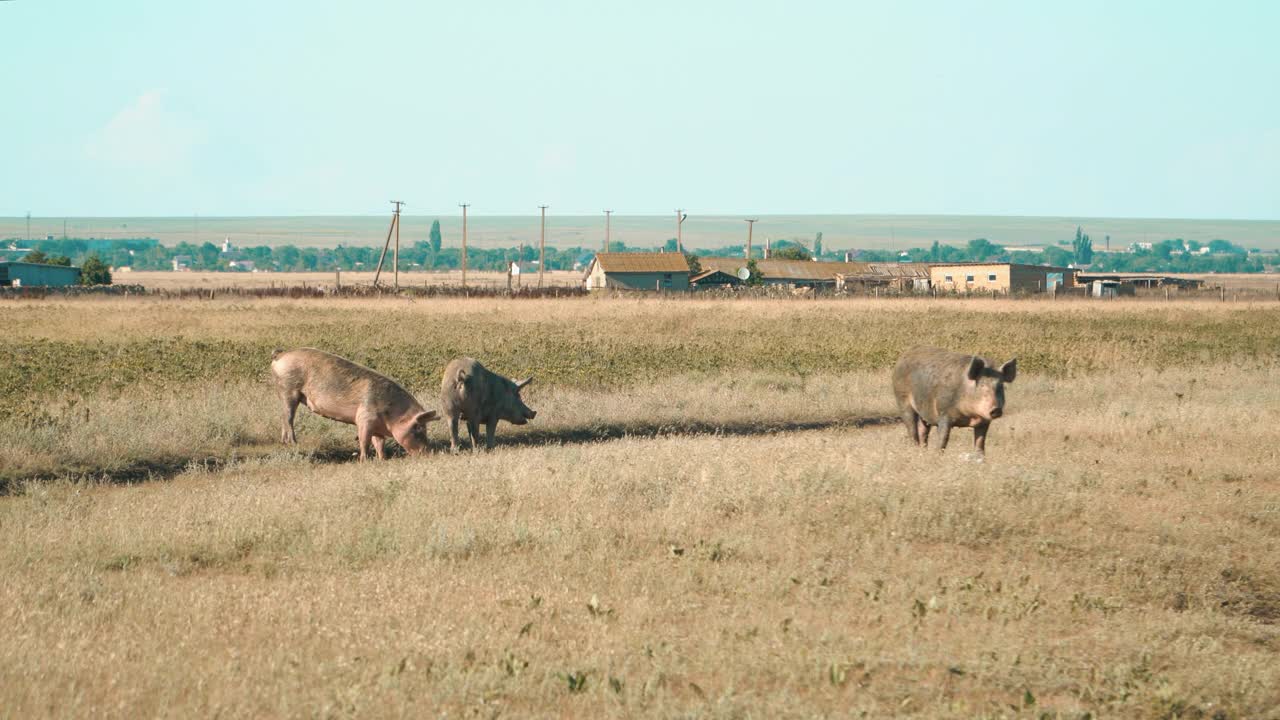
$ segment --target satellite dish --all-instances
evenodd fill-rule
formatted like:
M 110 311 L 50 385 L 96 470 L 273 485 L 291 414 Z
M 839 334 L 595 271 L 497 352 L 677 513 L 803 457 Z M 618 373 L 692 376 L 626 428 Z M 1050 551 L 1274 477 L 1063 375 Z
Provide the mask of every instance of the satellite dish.
M 740 280 L 745 281 L 750 278 L 750 270 L 746 267 L 742 267 L 737 270 L 736 275 Z

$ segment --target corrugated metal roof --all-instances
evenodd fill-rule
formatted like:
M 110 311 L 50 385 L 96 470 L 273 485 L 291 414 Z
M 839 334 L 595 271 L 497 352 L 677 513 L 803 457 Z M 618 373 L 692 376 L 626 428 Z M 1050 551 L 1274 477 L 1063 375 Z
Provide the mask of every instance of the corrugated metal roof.
M 756 266 L 765 280 L 798 281 L 833 281 L 836 274 L 865 274 L 870 266 L 866 263 L 822 262 L 784 260 L 756 260 Z M 700 257 L 699 261 L 704 269 L 715 269 L 734 274 L 738 268 L 746 266 L 745 260 L 734 257 Z
M 734 273 L 726 272 L 727 271 L 711 268 L 713 269 L 705 269 L 700 273 L 690 277 L 690 283 L 696 283 L 713 276 L 717 274 L 723 275 L 728 281 L 735 282 L 740 282 Z
M 676 252 L 671 253 L 600 253 L 596 255 L 596 259 L 606 273 L 647 273 L 651 272 L 674 273 L 679 272 L 686 273 L 690 270 L 683 254 Z
M 1078 268 L 1070 268 L 1046 265 L 1038 265 L 1022 263 L 998 262 L 956 262 L 952 263 L 928 263 L 929 268 L 936 268 L 971 267 L 990 266 L 1004 266 L 1029 268 L 1046 271 L 1078 272 Z

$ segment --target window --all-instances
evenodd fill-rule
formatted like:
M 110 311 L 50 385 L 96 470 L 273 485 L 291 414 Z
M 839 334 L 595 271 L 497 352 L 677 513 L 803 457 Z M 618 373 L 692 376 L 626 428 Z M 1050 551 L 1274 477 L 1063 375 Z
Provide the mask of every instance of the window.
M 975 276 L 971 274 L 967 274 L 969 275 L 966 275 L 966 282 L 969 283 L 973 283 L 975 279 Z
M 953 276 L 950 274 L 945 274 L 944 278 L 945 282 L 949 282 L 947 283 L 953 282 Z
M 997 275 L 994 273 L 990 273 L 988 276 L 988 281 L 991 282 L 995 282 L 997 279 Z
M 672 287 L 672 273 L 665 273 L 663 277 L 662 283 L 663 287 Z

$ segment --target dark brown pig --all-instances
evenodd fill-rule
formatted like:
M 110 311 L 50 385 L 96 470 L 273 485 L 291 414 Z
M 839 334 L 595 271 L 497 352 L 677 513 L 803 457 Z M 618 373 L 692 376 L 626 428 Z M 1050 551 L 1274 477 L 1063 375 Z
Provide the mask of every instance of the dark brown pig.
M 392 380 L 370 369 L 338 356 L 313 348 L 301 348 L 288 351 L 276 350 L 272 355 L 271 368 L 276 387 L 284 405 L 282 443 L 297 443 L 293 425 L 297 406 L 303 402 L 314 413 L 333 420 L 355 425 L 357 429 L 360 460 L 366 460 L 368 444 L 372 444 L 379 459 L 384 457 L 383 438 L 392 438 L 411 454 L 423 453 L 427 448 L 426 423 L 439 417 L 438 412 L 425 410 L 411 394 Z
M 482 421 L 486 427 L 486 448 L 493 449 L 497 421 L 504 420 L 521 426 L 536 417 L 536 412 L 526 406 L 520 396 L 520 391 L 532 381 L 532 377 L 516 382 L 489 371 L 477 361 L 468 357 L 460 357 L 451 361 L 445 369 L 441 386 L 441 400 L 442 414 L 450 420 L 451 450 L 456 451 L 459 441 L 459 420 L 465 418 L 473 451 L 477 448 L 479 441 L 479 425 Z
M 893 388 L 901 416 L 913 441 L 926 448 L 931 426 L 938 426 L 940 448 L 946 449 L 952 427 L 972 427 L 974 431 L 974 445 L 979 456 L 985 452 L 985 441 L 990 422 L 1002 416 L 1005 402 L 1004 385 L 1013 382 L 1016 376 L 1016 358 L 998 366 L 981 357 L 921 346 L 907 352 L 899 360 L 893 371 Z

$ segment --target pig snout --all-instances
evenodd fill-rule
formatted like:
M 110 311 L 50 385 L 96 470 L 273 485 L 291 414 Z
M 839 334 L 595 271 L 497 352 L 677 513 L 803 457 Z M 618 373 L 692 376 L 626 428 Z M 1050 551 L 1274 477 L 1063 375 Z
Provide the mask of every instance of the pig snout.
M 1002 416 L 1002 409 L 999 407 L 994 407 L 990 412 L 990 416 L 993 420 Z
M 526 419 L 531 420 L 535 418 L 537 414 L 534 410 L 530 409 L 526 409 Z

